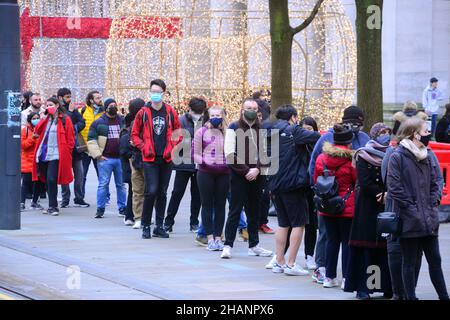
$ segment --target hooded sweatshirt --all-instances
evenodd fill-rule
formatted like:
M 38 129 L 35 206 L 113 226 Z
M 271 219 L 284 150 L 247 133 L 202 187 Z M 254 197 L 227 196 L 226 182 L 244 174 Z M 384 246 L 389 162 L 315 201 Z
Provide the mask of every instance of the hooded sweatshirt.
M 440 102 L 441 104 L 444 99 L 444 95 L 442 91 L 438 88 L 433 89 L 430 84 L 424 91 L 423 94 L 423 108 L 427 111 L 432 113 L 433 114 L 437 114 L 439 110 Z

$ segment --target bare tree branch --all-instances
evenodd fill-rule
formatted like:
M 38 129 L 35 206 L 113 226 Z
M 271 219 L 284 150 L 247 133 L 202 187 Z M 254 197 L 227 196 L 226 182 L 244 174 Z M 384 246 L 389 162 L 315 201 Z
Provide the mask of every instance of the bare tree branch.
M 300 32 L 309 26 L 314 19 L 318 12 L 322 4 L 325 0 L 318 0 L 315 5 L 309 17 L 305 20 L 304 20 L 302 24 L 292 29 L 293 34 L 296 34 Z

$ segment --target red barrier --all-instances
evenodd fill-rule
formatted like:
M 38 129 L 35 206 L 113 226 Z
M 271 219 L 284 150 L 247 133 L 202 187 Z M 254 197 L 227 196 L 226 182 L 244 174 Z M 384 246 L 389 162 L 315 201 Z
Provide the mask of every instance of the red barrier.
M 430 146 L 433 151 L 436 155 L 438 159 L 443 176 L 444 182 L 443 195 L 441 201 L 441 205 L 450 205 L 450 183 L 446 183 L 450 181 L 450 144 L 430 142 L 429 146 Z

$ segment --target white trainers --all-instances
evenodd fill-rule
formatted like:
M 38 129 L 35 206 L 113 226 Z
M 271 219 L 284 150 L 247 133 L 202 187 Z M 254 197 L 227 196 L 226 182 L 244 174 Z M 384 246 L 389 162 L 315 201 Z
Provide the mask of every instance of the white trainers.
M 313 270 L 317 269 L 317 265 L 316 265 L 314 257 L 308 255 L 306 258 L 306 268 L 309 270 Z
M 141 227 L 141 220 L 136 220 L 133 226 L 131 227 L 134 229 L 140 229 Z
M 273 255 L 273 256 L 269 263 L 265 265 L 265 268 L 268 269 L 272 269 L 276 263 L 276 255 Z
M 309 275 L 309 274 L 308 270 L 303 269 L 300 265 L 296 264 L 295 264 L 291 267 L 288 265 L 287 264 L 284 268 L 284 272 L 286 275 L 297 276 L 305 276 Z
M 125 220 L 125 216 L 123 221 L 126 226 L 130 226 L 134 225 L 134 222 L 132 220 L 126 219 Z
M 248 255 L 251 256 L 252 256 L 271 257 L 273 254 L 273 252 L 265 249 L 261 247 L 257 246 L 248 249 Z
M 279 265 L 276 261 L 272 268 L 272 272 L 275 273 L 283 273 L 286 267 L 286 265 L 284 266 Z
M 345 288 L 345 278 L 343 278 L 341 285 L 341 289 L 344 290 Z
M 223 250 L 221 256 L 222 259 L 230 259 L 231 257 L 231 247 L 227 245 L 226 244 L 223 248 Z
M 328 278 L 325 278 L 323 285 L 324 288 L 331 288 L 339 286 L 339 284 L 337 278 L 332 279 Z

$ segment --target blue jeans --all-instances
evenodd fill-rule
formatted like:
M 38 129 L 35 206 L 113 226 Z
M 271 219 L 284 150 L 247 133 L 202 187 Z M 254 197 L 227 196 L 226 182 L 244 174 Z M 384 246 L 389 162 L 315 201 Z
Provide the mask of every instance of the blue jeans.
M 438 114 L 432 114 L 431 119 L 431 132 L 433 137 L 434 137 L 437 125 L 437 122 Z
M 97 193 L 97 208 L 104 209 L 106 204 L 108 192 L 109 192 L 109 185 L 112 174 L 114 174 L 114 179 L 116 187 L 117 195 L 117 205 L 119 210 L 125 209 L 126 205 L 126 192 L 125 187 L 123 183 L 122 170 L 121 160 L 118 158 L 109 158 L 102 161 L 98 161 L 97 164 L 99 175 L 99 183 Z
M 247 225 L 244 211 L 242 211 L 240 217 L 239 225 L 238 228 L 239 230 L 246 229 L 247 227 Z M 203 223 L 201 223 L 198 232 L 197 230 L 197 235 L 200 237 L 205 237 L 207 236 L 205 231 L 203 227 Z

